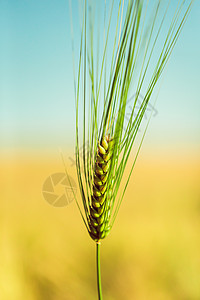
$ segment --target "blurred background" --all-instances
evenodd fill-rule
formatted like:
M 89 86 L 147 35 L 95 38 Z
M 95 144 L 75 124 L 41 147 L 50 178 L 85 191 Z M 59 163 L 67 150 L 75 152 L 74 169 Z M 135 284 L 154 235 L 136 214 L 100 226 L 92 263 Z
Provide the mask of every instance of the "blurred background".
M 0 299 L 5 300 L 31 299 L 67 300 L 96 299 L 95 245 L 88 236 L 70 191 L 64 198 L 60 197 L 68 184 L 63 176 L 64 168 L 60 155 L 61 150 L 78 196 L 74 158 L 75 115 L 72 56 L 70 30 L 70 13 L 68 2 L 63 0 L 59 1 L 7 1 L 1 0 L 0 5 L 0 65 L 0 193 L 1 197 L 0 222 Z M 200 61 L 200 42 L 199 27 L 200 3 L 196 1 L 171 58 L 163 77 L 156 107 L 148 107 L 147 116 L 152 109 L 155 110 L 121 208 L 112 232 L 102 244 L 101 260 L 102 268 L 102 281 L 104 298 L 108 300 L 132 299 L 165 300 L 200 300 L 200 121 L 199 77 Z M 79 5 L 72 3 L 73 21 L 78 22 Z

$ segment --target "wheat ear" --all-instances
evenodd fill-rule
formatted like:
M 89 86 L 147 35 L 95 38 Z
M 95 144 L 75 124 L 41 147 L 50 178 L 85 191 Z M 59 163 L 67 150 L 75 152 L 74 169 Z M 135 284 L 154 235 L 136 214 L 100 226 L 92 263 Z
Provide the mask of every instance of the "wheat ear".
M 98 241 L 104 238 L 108 235 L 110 230 L 109 221 L 111 205 L 111 194 L 109 191 L 107 183 L 109 174 L 111 161 L 114 142 L 108 135 L 102 139 L 101 143 L 98 144 L 94 170 L 93 185 L 91 201 L 89 216 L 90 220 L 89 225 L 89 233 L 93 240 Z

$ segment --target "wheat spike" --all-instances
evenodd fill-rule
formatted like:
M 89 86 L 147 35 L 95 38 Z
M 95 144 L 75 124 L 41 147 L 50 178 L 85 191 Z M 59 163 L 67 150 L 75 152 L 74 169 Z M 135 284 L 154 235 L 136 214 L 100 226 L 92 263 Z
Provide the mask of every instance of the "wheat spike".
M 114 142 L 112 138 L 108 135 L 101 140 L 101 143 L 98 144 L 94 170 L 93 185 L 91 201 L 89 217 L 90 220 L 89 225 L 89 233 L 93 240 L 98 241 L 106 237 L 109 233 L 110 229 L 109 224 L 110 208 L 111 194 L 109 190 L 107 185 L 107 181 L 109 174 L 110 167 Z

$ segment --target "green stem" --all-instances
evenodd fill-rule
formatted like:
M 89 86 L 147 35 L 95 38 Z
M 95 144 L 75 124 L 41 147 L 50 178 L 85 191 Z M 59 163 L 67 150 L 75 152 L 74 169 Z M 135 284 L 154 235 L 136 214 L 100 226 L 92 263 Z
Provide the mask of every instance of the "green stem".
M 97 248 L 96 246 L 96 255 L 97 271 L 97 281 L 98 295 L 98 299 L 100 300 L 104 299 L 102 297 L 101 279 L 101 275 L 100 264 L 100 244 L 98 241 L 96 244 Z

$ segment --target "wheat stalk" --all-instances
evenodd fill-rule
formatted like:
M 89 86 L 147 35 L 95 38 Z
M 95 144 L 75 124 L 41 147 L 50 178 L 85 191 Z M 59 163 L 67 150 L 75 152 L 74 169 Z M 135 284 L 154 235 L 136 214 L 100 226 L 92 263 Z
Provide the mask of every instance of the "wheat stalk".
M 110 1 L 110 10 L 107 20 L 104 15 L 103 37 L 97 36 L 97 47 L 94 49 L 94 25 L 93 16 L 96 10 L 84 0 L 84 10 L 81 29 L 81 38 L 77 78 L 74 74 L 76 105 L 76 166 L 78 179 L 83 207 L 79 205 L 78 199 L 75 199 L 87 230 L 91 238 L 96 242 L 97 250 L 97 278 L 99 299 L 102 299 L 100 268 L 100 241 L 106 237 L 112 228 L 118 212 L 143 141 L 149 122 L 147 123 L 125 184 L 122 188 L 122 195 L 117 195 L 127 163 L 133 146 L 146 110 L 154 89 L 168 61 L 190 11 L 193 1 L 178 1 L 177 5 L 170 6 L 170 2 L 157 0 L 153 2 L 138 0 L 118 1 L 118 15 L 115 23 L 116 29 L 112 44 L 112 54 L 109 47 L 113 8 L 117 1 Z M 124 129 L 128 97 L 134 79 L 136 94 L 126 128 Z M 99 40 L 103 40 L 103 49 L 100 54 L 99 45 Z M 144 95 L 142 102 L 137 101 L 142 90 Z M 105 1 L 105 12 L 107 7 Z M 138 112 L 136 109 L 139 103 Z M 80 148 L 82 144 L 82 154 Z

